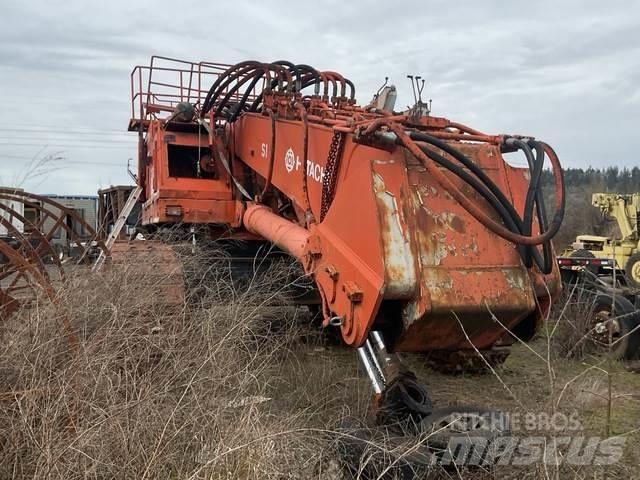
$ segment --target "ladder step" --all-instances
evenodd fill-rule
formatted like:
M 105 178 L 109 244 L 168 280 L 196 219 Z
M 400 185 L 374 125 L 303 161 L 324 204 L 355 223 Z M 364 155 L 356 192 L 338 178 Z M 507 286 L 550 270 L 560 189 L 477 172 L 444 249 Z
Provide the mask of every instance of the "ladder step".
M 113 246 L 126 222 L 126 220 L 130 214 L 139 198 L 142 192 L 142 186 L 137 186 L 130 194 L 113 227 L 112 231 L 107 238 L 105 245 L 109 251 L 109 252 L 102 251 L 92 267 L 92 271 L 95 271 L 102 267 L 106 259 L 107 254 L 108 254 Z

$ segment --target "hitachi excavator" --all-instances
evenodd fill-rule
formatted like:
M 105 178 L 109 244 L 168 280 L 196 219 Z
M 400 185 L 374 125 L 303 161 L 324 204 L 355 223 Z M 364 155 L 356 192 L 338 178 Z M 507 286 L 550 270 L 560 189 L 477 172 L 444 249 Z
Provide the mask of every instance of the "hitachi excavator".
M 232 65 L 153 57 L 149 65 L 135 67 L 131 75 L 132 106 L 129 130 L 139 135 L 138 183 L 141 188 L 141 224 L 146 228 L 205 226 L 209 238 L 243 239 L 246 246 L 271 244 L 296 259 L 313 285 L 325 328 L 338 328 L 345 344 L 355 349 L 375 393 L 378 423 L 386 424 L 408 420 L 419 423 L 435 413 L 428 393 L 401 361 L 397 352 L 429 352 L 442 358 L 484 355 L 533 336 L 562 286 L 550 240 L 559 229 L 564 211 L 564 183 L 557 155 L 549 145 L 530 136 L 486 134 L 442 117 L 432 116 L 429 102 L 423 102 L 420 78 L 411 78 L 415 104 L 403 112 L 394 111 L 395 88 L 382 88 L 368 105 L 358 106 L 355 83 L 341 74 L 287 61 L 268 62 L 247 61 Z M 555 179 L 555 202 L 549 221 L 539 187 L 544 161 L 549 160 Z M 519 151 L 527 160 L 528 168 L 514 168 L 504 160 L 503 153 Z

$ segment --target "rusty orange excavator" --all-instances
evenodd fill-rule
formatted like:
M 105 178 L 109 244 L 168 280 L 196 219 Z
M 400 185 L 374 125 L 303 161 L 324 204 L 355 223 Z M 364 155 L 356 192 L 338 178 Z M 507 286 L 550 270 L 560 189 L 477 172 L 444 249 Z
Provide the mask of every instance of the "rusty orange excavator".
M 564 210 L 564 184 L 557 156 L 548 144 L 528 136 L 487 134 L 430 113 L 430 103 L 424 102 L 419 77 L 411 78 L 416 105 L 402 112 L 393 111 L 395 87 L 382 87 L 367 106 L 357 106 L 355 85 L 341 74 L 287 61 L 264 63 L 249 60 L 232 66 L 207 62 L 195 63 L 155 56 L 149 65 L 136 67 L 131 74 L 132 111 L 128 130 L 139 133 L 138 183 L 142 188 L 142 224 L 149 228 L 170 225 L 206 225 L 209 236 L 221 238 L 242 238 L 246 244 L 272 243 L 298 260 L 314 284 L 324 325 L 339 328 L 345 344 L 355 348 L 376 393 L 381 424 L 408 419 L 421 420 L 433 414 L 430 396 L 398 358 L 397 352 L 428 352 L 441 357 L 482 355 L 533 336 L 561 287 L 550 241 L 560 227 Z M 542 199 L 539 182 L 545 159 L 550 162 L 555 180 L 555 205 L 549 221 Z M 505 161 L 502 154 L 519 150 L 528 162 L 528 168 L 514 168 Z

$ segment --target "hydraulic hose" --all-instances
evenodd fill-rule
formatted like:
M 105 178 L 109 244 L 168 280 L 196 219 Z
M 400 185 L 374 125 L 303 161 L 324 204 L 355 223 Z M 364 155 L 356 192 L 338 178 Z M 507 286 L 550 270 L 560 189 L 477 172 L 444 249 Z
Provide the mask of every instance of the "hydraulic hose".
M 266 73 L 261 63 L 257 65 L 251 65 L 233 72 L 222 80 L 222 76 L 218 78 L 210 90 L 205 100 L 201 113 L 202 116 L 208 112 L 215 104 L 218 98 L 226 89 L 233 82 L 244 76 L 244 78 L 249 75 L 251 76 Z
M 440 170 L 432 159 L 422 151 L 404 130 L 402 126 L 393 122 L 388 122 L 387 127 L 398 136 L 398 141 L 422 162 L 436 180 L 477 220 L 487 228 L 496 234 L 516 244 L 531 245 L 538 245 L 552 238 L 558 232 L 564 213 L 564 183 L 557 157 L 551 148 L 544 144 L 544 148 L 551 161 L 556 181 L 556 210 L 554 218 L 547 231 L 541 234 L 533 236 L 514 232 L 492 219 L 484 212 L 444 174 Z
M 536 212 L 539 223 L 540 231 L 546 231 L 548 228 L 547 214 L 544 201 L 544 197 L 538 189 L 538 195 L 536 198 Z M 552 250 L 551 241 L 543 243 L 543 257 L 545 261 L 543 269 L 542 269 L 544 273 L 550 273 L 553 267 L 554 260 L 552 257 Z M 539 142 L 536 142 L 535 146 L 536 152 L 536 156 L 542 164 L 544 161 L 544 157 L 545 153 L 543 145 Z
M 531 235 L 533 226 L 534 203 L 538 220 L 539 230 L 542 233 L 546 232 L 548 228 L 543 199 L 540 189 L 540 185 L 544 161 L 544 150 L 541 144 L 533 140 L 529 140 L 526 144 L 523 140 L 517 139 L 509 139 L 513 144 L 524 152 L 527 159 L 530 172 L 530 180 L 524 207 L 523 224 L 525 235 Z M 540 270 L 544 273 L 550 273 L 553 267 L 553 259 L 551 253 L 551 246 L 550 239 L 542 244 L 543 254 L 541 259 L 536 247 L 530 247 L 530 253 Z M 535 148 L 536 152 L 534 157 L 531 147 Z
M 226 71 L 219 75 L 210 88 L 203 102 L 201 112 L 201 116 L 203 116 L 210 110 L 211 106 L 211 98 L 214 94 L 221 83 L 229 78 L 235 72 L 243 67 L 252 66 L 256 68 L 260 66 L 260 62 L 254 61 L 245 61 L 229 67 Z
M 356 93 L 355 86 L 352 81 L 346 78 L 345 77 L 345 81 L 350 88 L 350 100 L 355 101 L 355 95 Z
M 336 72 L 332 71 L 324 71 L 323 73 L 327 75 L 334 83 L 334 97 L 337 97 L 337 92 L 336 81 L 340 82 L 341 87 L 340 88 L 340 96 L 345 98 L 346 94 L 346 83 L 344 77 L 340 74 Z
M 305 71 L 311 75 L 316 79 L 315 82 L 308 83 L 305 87 L 305 83 L 303 80 L 303 85 L 300 90 L 304 89 L 307 86 L 315 85 L 316 91 L 314 92 L 316 95 L 319 94 L 319 87 L 322 80 L 320 75 L 318 71 L 314 68 L 308 65 L 304 64 L 299 64 L 296 66 L 300 69 Z
M 229 100 L 241 87 L 251 80 L 253 80 L 250 87 L 245 91 L 245 95 L 250 92 L 252 87 L 264 76 L 264 72 L 258 72 L 250 76 L 247 76 L 241 79 L 228 91 L 224 97 L 219 103 L 214 114 L 214 118 L 218 117 L 224 108 L 227 104 Z M 218 94 L 215 94 L 213 99 L 217 98 Z M 242 108 L 242 105 L 239 105 L 239 108 Z M 212 101 L 212 107 L 214 104 Z
M 248 97 L 257 83 L 262 79 L 262 75 L 256 75 L 253 81 L 247 88 L 243 95 L 237 108 L 228 120 L 229 124 L 235 122 L 238 117 L 243 111 L 247 101 Z
M 225 92 L 234 81 L 238 81 L 227 93 L 216 109 L 215 116 L 217 117 L 226 105 L 229 99 L 245 84 L 252 78 L 266 76 L 268 84 L 281 87 L 285 80 L 291 85 L 291 73 L 281 65 L 271 64 L 259 64 L 255 65 L 251 64 L 239 70 L 234 71 L 228 75 L 225 75 L 225 79 L 221 81 L 219 77 L 215 83 L 215 91 L 210 90 L 203 106 L 202 115 L 211 109 L 220 95 Z M 271 83 L 270 73 L 272 70 L 275 74 L 274 83 Z
M 277 65 L 287 67 L 295 76 L 295 83 L 290 81 L 287 86 L 287 90 L 291 92 L 295 90 L 298 83 L 301 82 L 301 74 L 299 68 L 291 62 L 284 60 L 280 60 L 278 61 L 272 62 L 273 65 Z
M 295 91 L 300 91 L 313 84 L 319 85 L 322 80 L 317 70 L 310 66 L 305 64 L 300 64 L 294 65 L 289 62 L 283 61 L 279 61 L 274 63 L 274 64 L 286 66 L 292 70 L 296 76 Z M 248 110 L 248 111 L 253 112 L 257 111 L 258 106 L 262 103 L 264 92 L 261 92 L 252 103 Z M 271 82 L 270 87 L 272 89 L 276 86 L 276 82 Z M 315 82 L 309 82 L 309 78 L 315 78 Z M 308 75 L 304 76 L 302 75 L 306 72 Z
M 212 108 L 219 95 L 225 91 L 233 81 L 237 80 L 237 83 L 227 92 L 225 96 L 219 103 L 213 117 L 218 117 L 221 113 L 231 97 L 243 86 L 248 82 L 253 79 L 251 85 L 246 89 L 233 117 L 233 122 L 237 118 L 237 114 L 243 110 L 247 99 L 253 88 L 261 78 L 265 75 L 267 76 L 267 83 L 269 83 L 269 72 L 272 71 L 278 76 L 270 83 L 271 88 L 278 86 L 282 89 L 285 79 L 289 88 L 293 86 L 291 72 L 285 68 L 287 65 L 277 64 L 261 64 L 262 71 L 251 72 L 252 67 L 250 66 L 231 75 L 222 83 L 218 86 L 217 90 L 210 98 L 210 102 L 209 107 Z
M 465 167 L 471 171 L 482 183 L 486 185 L 489 189 L 496 197 L 508 210 L 510 215 L 515 219 L 520 219 L 519 215 L 511 203 L 504 194 L 486 174 L 483 170 L 479 168 L 476 164 L 458 150 L 454 148 L 448 143 L 437 138 L 420 132 L 409 132 L 409 137 L 414 140 L 424 141 L 444 151 L 456 159 Z
M 269 115 L 271 120 L 271 142 L 269 147 L 270 151 L 270 160 L 268 172 L 263 189 L 259 197 L 261 202 L 262 202 L 267 192 L 271 185 L 273 173 L 275 155 L 276 141 L 276 117 L 274 113 L 271 109 L 266 109 Z
M 486 173 L 467 157 L 448 143 L 432 136 L 419 132 L 408 132 L 409 138 L 424 141 L 433 145 L 449 154 L 458 160 L 488 186 L 492 192 L 510 211 L 513 216 L 519 218 L 519 216 L 510 202 L 503 193 L 486 174 Z M 556 195 L 556 211 L 554 215 L 553 228 L 555 230 L 551 236 L 555 235 L 561 223 L 564 212 L 565 195 L 564 182 L 561 169 L 556 154 L 546 143 L 529 141 L 539 146 L 539 151 L 538 156 L 540 164 L 540 169 L 542 168 L 543 156 L 546 152 L 552 164 L 555 181 Z M 507 144 L 513 142 L 516 147 L 519 139 L 513 138 L 506 139 Z M 525 149 L 530 151 L 527 145 L 521 142 Z M 530 187 L 539 187 L 534 182 Z M 531 156 L 527 156 L 528 159 L 533 161 Z
M 477 177 L 472 176 L 461 167 L 448 160 L 436 152 L 423 145 L 418 145 L 425 155 L 456 175 L 468 184 L 486 200 L 499 215 L 508 230 L 514 234 L 531 238 L 534 204 L 536 209 L 541 235 L 548 235 L 548 231 L 545 208 L 539 186 L 544 161 L 545 145 L 531 140 L 527 143 L 519 139 L 508 139 L 510 146 L 523 150 L 527 159 L 531 174 L 531 178 L 525 202 L 524 219 L 521 219 L 511 203 L 489 177 L 468 158 L 449 144 L 440 140 L 420 132 L 409 132 L 410 139 L 417 139 L 430 143 L 456 158 Z M 524 246 L 522 242 L 515 242 L 519 252 L 526 266 L 530 268 L 532 258 L 543 273 L 549 273 L 553 267 L 550 240 L 542 241 L 543 249 L 542 258 L 534 245 L 528 245 Z M 554 173 L 558 172 L 556 154 L 551 150 L 549 157 L 554 161 Z M 531 149 L 530 144 L 536 149 L 535 158 Z M 564 204 L 565 199 L 561 198 L 560 205 Z M 563 186 L 562 178 L 559 183 Z
M 537 157 L 534 158 L 533 152 L 527 143 L 520 139 L 514 138 L 508 140 L 517 148 L 524 152 L 530 172 L 530 180 L 525 199 L 523 216 L 520 232 L 525 235 L 531 235 L 533 228 L 533 221 L 534 203 L 538 197 L 538 185 L 541 177 L 544 158 L 539 163 Z M 523 261 L 526 267 L 532 266 L 532 256 L 538 267 L 542 270 L 546 262 L 544 258 L 541 259 L 536 246 L 528 246 Z M 540 229 L 540 233 L 544 233 L 546 228 Z
M 422 151 L 436 162 L 457 176 L 466 183 L 470 185 L 475 191 L 483 197 L 498 214 L 509 230 L 521 232 L 521 227 L 507 209 L 485 185 L 475 177 L 468 173 L 467 171 L 421 143 L 417 143 Z M 524 261 L 528 254 L 527 247 L 517 244 L 516 247 Z

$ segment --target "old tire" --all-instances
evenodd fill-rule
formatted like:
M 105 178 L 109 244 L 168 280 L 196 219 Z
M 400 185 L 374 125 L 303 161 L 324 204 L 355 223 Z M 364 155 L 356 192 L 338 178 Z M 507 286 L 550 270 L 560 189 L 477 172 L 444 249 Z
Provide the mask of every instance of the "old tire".
M 640 344 L 640 329 L 636 330 L 640 321 L 640 313 L 629 300 L 620 296 L 613 297 L 606 294 L 599 294 L 594 298 L 593 307 L 588 325 L 589 339 L 598 350 L 609 351 L 609 337 L 612 341 L 611 352 L 615 359 L 633 359 L 638 355 Z
M 624 275 L 628 286 L 635 289 L 640 289 L 640 252 L 636 252 L 630 256 L 625 264 Z

